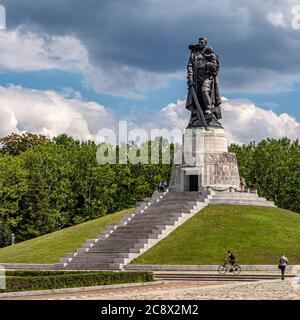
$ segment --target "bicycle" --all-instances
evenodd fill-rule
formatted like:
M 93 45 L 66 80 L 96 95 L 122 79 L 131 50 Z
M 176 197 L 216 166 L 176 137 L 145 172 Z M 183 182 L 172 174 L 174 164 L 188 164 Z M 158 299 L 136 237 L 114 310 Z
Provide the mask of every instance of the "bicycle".
M 224 264 L 219 266 L 218 269 L 218 273 L 221 274 L 226 274 L 227 272 L 231 272 L 236 275 L 240 274 L 241 270 L 241 268 L 238 264 L 234 264 L 233 266 L 229 264 L 226 261 Z

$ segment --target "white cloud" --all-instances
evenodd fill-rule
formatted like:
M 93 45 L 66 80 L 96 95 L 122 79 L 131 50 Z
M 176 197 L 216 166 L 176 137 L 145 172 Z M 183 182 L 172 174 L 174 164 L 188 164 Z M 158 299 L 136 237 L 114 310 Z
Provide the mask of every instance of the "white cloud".
M 230 100 L 226 98 L 223 98 L 222 110 L 223 118 L 221 122 L 227 134 L 230 143 L 248 143 L 252 141 L 258 142 L 266 138 L 276 138 L 287 137 L 291 139 L 300 139 L 300 124 L 297 120 L 286 113 L 281 114 L 277 114 L 271 110 L 266 110 L 257 106 L 248 100 Z M 184 130 L 189 122 L 190 112 L 185 109 L 185 101 L 178 100 L 176 104 L 172 103 L 163 108 L 157 117 L 158 121 L 151 123 L 155 123 L 161 127 L 164 127 L 170 130 L 175 127 Z
M 98 130 L 103 127 L 114 127 L 116 121 L 114 113 L 107 109 L 103 106 L 94 102 L 85 102 L 79 97 L 67 98 L 53 91 L 43 91 L 24 88 L 17 86 L 11 86 L 7 87 L 0 87 L 0 137 L 14 132 L 21 133 L 28 131 L 42 134 L 51 137 L 64 133 L 66 133 L 78 139 L 92 139 L 96 141 L 100 141 L 102 137 L 97 137 Z
M 147 72 L 141 69 L 128 66 L 113 65 L 109 66 L 109 70 L 100 66 L 88 65 L 84 72 L 86 85 L 97 92 L 103 92 L 111 95 L 125 97 L 135 99 L 143 99 L 145 92 L 161 88 L 167 86 L 169 78 L 177 78 L 177 73 L 163 74 L 152 72 Z
M 0 67 L 17 72 L 56 69 L 79 73 L 83 76 L 85 84 L 97 92 L 133 98 L 143 98 L 146 93 L 165 86 L 175 77 L 174 72 L 180 69 L 184 74 L 180 79 L 186 78 L 184 65 L 188 57 L 188 44 L 198 40 L 198 29 L 209 37 L 209 46 L 213 46 L 220 55 L 222 65 L 220 76 L 224 78 L 223 91 L 255 93 L 284 92 L 293 88 L 293 84 L 299 83 L 299 42 L 297 30 L 300 26 L 297 7 L 299 0 L 269 0 L 235 1 L 231 0 L 215 1 L 191 1 L 188 6 L 184 0 L 155 0 L 133 1 L 129 0 L 111 1 L 107 4 L 102 1 L 94 1 L 88 7 L 80 0 L 68 0 L 51 2 L 44 0 L 34 1 L 4 0 L 7 10 L 14 13 L 11 17 L 10 26 L 15 27 L 22 25 L 22 28 L 0 32 Z M 44 33 L 35 33 L 36 29 Z
M 3 31 L 0 32 L 0 70 L 10 70 L 19 72 L 30 71 L 37 71 L 54 69 L 58 69 L 68 71 L 77 71 L 84 68 L 86 66 L 88 59 L 88 55 L 85 48 L 78 39 L 70 36 L 48 36 L 44 37 L 38 34 L 31 32 L 26 32 L 21 27 L 15 30 Z
M 287 137 L 291 139 L 300 139 L 300 124 L 297 120 L 286 113 L 277 114 L 271 110 L 266 110 L 257 106 L 249 100 L 229 100 L 223 102 L 223 121 L 225 130 L 230 134 L 232 141 L 239 143 L 249 143 L 250 141 L 254 141 L 258 142 L 263 139 L 268 138 L 278 138 Z
M 83 75 L 85 84 L 96 92 L 100 92 L 117 96 L 127 97 L 137 99 L 143 99 L 145 91 L 154 90 L 166 86 L 169 78 L 178 78 L 178 73 L 163 74 L 148 71 L 123 65 L 105 65 L 105 63 L 95 65 L 91 60 L 87 49 L 80 40 L 72 36 L 46 36 L 25 30 L 20 27 L 15 30 L 3 31 L 0 32 L 0 71 L 5 70 L 17 72 L 51 70 L 56 69 L 73 73 L 79 73 Z
M 99 142 L 103 138 L 96 134 L 101 129 L 108 128 L 118 130 L 117 116 L 108 108 L 95 102 L 85 102 L 78 93 L 72 91 L 61 94 L 54 91 L 48 91 L 34 90 L 18 86 L 0 87 L 0 137 L 14 132 L 21 133 L 28 131 L 43 134 L 50 137 L 65 133 L 82 140 L 91 139 Z M 279 138 L 287 136 L 292 139 L 300 138 L 300 123 L 295 119 L 286 113 L 277 114 L 271 110 L 262 109 L 248 100 L 231 100 L 223 98 L 222 112 L 223 116 L 222 123 L 228 136 L 229 142 L 241 143 L 258 142 L 265 138 Z M 189 120 L 190 112 L 185 109 L 185 101 L 179 100 L 175 103 L 170 103 L 154 115 L 152 120 L 140 125 L 135 121 L 128 124 L 129 129 L 143 128 L 147 130 L 150 139 L 150 129 L 166 129 L 170 131 L 178 129 L 176 137 L 180 142 L 180 134 L 186 127 Z
M 275 1 L 276 7 L 269 11 L 266 15 L 268 22 L 272 25 L 276 27 L 280 27 L 286 29 L 291 29 L 298 30 L 300 27 L 300 7 L 299 0 L 282 0 L 280 1 Z

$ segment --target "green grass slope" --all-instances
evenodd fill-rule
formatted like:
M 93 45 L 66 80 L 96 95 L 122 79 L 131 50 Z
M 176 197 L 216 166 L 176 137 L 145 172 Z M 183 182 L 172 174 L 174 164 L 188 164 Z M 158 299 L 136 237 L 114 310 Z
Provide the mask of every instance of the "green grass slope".
M 221 264 L 229 248 L 237 257 L 240 264 L 277 264 L 280 254 L 285 253 L 289 259 L 290 264 L 300 264 L 300 214 L 277 208 L 260 207 L 252 206 L 238 206 L 217 205 L 207 207 L 174 231 L 166 238 L 160 242 L 141 256 L 132 262 L 134 264 L 160 264 L 181 265 Z
M 116 223 L 124 216 L 129 213 L 132 209 L 125 210 L 77 225 L 33 239 L 8 247 L 0 249 L 0 263 L 56 263 L 65 253 L 74 252 L 85 240 L 93 238 L 105 228 Z

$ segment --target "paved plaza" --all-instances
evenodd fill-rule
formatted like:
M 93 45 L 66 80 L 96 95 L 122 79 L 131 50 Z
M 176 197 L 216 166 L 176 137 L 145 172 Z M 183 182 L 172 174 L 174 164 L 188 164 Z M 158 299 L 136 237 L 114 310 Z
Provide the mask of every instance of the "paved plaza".
M 234 282 L 206 281 L 165 281 L 149 286 L 125 288 L 105 289 L 86 292 L 80 292 L 46 295 L 9 298 L 12 299 L 49 300 L 154 300 L 152 299 L 160 300 L 169 299 L 182 300 L 188 300 L 192 299 L 201 300 L 217 300 L 221 299 L 230 300 L 235 300 L 239 299 L 246 300 L 283 300 L 287 299 L 296 300 L 300 300 L 300 285 L 290 279 L 285 281 L 277 280 L 273 280 L 253 282 Z

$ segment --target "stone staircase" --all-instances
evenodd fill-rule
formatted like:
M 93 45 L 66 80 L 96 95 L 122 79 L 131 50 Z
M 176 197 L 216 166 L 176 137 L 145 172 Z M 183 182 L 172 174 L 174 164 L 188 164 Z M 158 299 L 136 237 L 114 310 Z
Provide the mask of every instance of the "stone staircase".
M 169 193 L 168 191 L 163 193 L 155 192 L 151 198 L 147 198 L 137 206 L 134 212 L 124 218 L 115 226 L 106 229 L 94 239 L 88 240 L 74 253 L 67 254 L 55 265 L 55 269 L 68 270 L 120 270 L 125 265 L 157 243 L 207 205 L 204 201 L 208 193 L 201 194 L 198 192 L 175 192 Z
M 205 200 L 206 203 L 211 204 L 219 204 L 238 205 L 242 205 L 263 206 L 276 207 L 274 203 L 275 202 L 269 201 L 263 197 L 259 197 L 257 193 L 244 192 L 232 191 L 234 192 L 224 191 L 226 192 L 215 191 L 211 190 L 213 191 L 210 191 L 206 199 Z
M 231 192 L 227 191 L 223 192 L 211 190 L 200 192 L 155 192 L 152 197 L 143 199 L 134 211 L 120 220 L 117 225 L 107 228 L 93 239 L 89 239 L 74 253 L 67 253 L 58 263 L 54 265 L 54 269 L 67 270 L 122 270 L 124 266 L 156 244 L 202 209 L 209 204 L 247 205 L 275 207 L 274 203 L 263 198 L 254 193 L 238 192 L 232 188 Z

